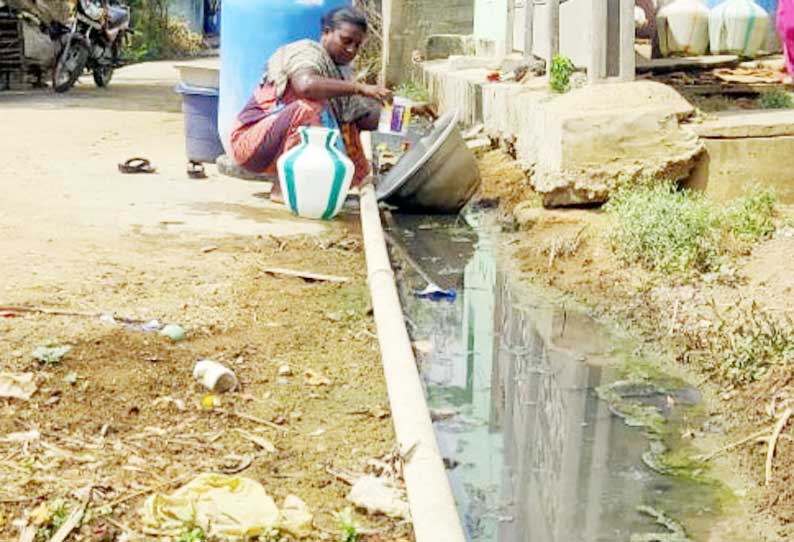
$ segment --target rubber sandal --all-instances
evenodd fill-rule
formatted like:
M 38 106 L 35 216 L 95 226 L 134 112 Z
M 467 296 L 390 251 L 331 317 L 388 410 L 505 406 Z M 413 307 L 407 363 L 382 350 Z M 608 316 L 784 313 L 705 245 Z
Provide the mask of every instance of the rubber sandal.
M 188 167 L 186 172 L 189 178 L 196 179 L 202 179 L 207 178 L 204 167 L 203 163 L 192 161 L 188 161 Z
M 133 174 L 144 173 L 148 174 L 155 173 L 156 169 L 152 167 L 149 160 L 144 158 L 137 157 L 126 160 L 123 164 L 118 164 L 118 168 L 121 173 L 128 174 Z

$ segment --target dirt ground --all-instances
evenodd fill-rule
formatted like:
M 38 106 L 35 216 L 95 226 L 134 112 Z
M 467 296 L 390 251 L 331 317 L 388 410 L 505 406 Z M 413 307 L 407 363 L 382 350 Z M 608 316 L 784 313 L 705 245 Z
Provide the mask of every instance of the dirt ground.
M 265 185 L 221 177 L 211 167 L 206 181 L 186 178 L 179 96 L 172 91 L 177 75 L 171 63 L 151 63 L 121 69 L 108 89 L 96 89 L 86 81 L 62 97 L 42 91 L 0 93 L 0 190 L 0 255 L 0 306 L 37 306 L 180 324 L 187 330 L 187 340 L 174 343 L 164 336 L 94 317 L 0 312 L 0 371 L 34 372 L 38 390 L 29 401 L 0 399 L 0 540 L 18 537 L 15 523 L 40 504 L 61 497 L 75 505 L 74 490 L 93 485 L 93 520 L 73 531 L 72 540 L 140 539 L 139 505 L 154 491 L 169 492 L 202 472 L 235 472 L 261 482 L 280 507 L 288 493 L 303 499 L 314 515 L 313 539 L 338 539 L 340 531 L 333 513 L 347 507 L 345 475 L 384 467 L 370 464 L 394 453 L 394 438 L 369 303 L 363 254 L 355 215 L 330 224 L 298 220 L 262 198 Z M 193 364 L 204 357 L 226 363 L 241 381 L 237 391 L 218 395 L 219 406 L 191 376 Z M 410 523 L 356 513 L 365 540 L 412 540 Z M 262 267 L 292 268 L 349 277 L 349 283 L 312 282 L 270 275 Z M 133 156 L 145 156 L 159 171 L 153 175 L 121 175 L 115 164 Z M 30 353 L 46 343 L 74 347 L 58 364 L 41 364 Z M 8 440 L 7 434 L 37 430 L 41 437 L 28 443 Z M 276 452 L 267 452 L 249 438 L 251 434 L 272 441 Z
M 707 394 L 711 419 L 720 426 L 717 431 L 695 431 L 687 437 L 706 452 L 734 443 L 761 430 L 769 437 L 776 422 L 791 404 L 792 360 L 780 360 L 766 376 L 747 386 L 734 386 L 719 377 L 703 360 L 709 359 L 709 352 L 698 351 L 697 340 L 722 332 L 720 319 L 732 322 L 754 311 L 782 321 L 794 315 L 794 232 L 791 227 L 781 227 L 775 237 L 755 245 L 751 251 L 735 255 L 729 276 L 702 275 L 686 280 L 658 277 L 636 266 L 624 264 L 615 255 L 606 236 L 608 217 L 599 209 L 542 210 L 529 189 L 517 187 L 510 179 L 520 179 L 519 186 L 526 186 L 526 181 L 507 155 L 497 149 L 480 159 L 484 183 L 483 196 L 500 199 L 507 227 L 515 231 L 505 249 L 516 260 L 524 278 L 580 300 L 598 313 L 634 330 L 646 343 L 667 353 Z M 737 474 L 747 479 L 748 493 L 743 499 L 751 504 L 750 514 L 742 528 L 728 533 L 736 540 L 785 540 L 794 535 L 794 494 L 791 467 L 794 462 L 794 440 L 787 429 L 779 439 L 773 463 L 773 475 L 769 485 L 763 484 L 767 449 L 766 440 L 752 439 L 713 460 L 725 469 L 738 465 Z M 794 215 L 794 208 L 780 205 L 777 220 L 782 225 Z M 784 327 L 783 333 L 794 334 L 794 327 Z

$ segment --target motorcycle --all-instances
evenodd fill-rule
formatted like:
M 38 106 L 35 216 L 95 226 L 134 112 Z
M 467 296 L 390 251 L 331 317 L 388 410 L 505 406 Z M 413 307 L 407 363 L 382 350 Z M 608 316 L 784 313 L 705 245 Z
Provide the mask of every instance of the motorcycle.
M 129 8 L 122 5 L 109 5 L 107 0 L 100 6 L 89 0 L 77 0 L 75 15 L 70 24 L 69 31 L 61 37 L 62 47 L 53 71 L 53 90 L 60 93 L 68 91 L 76 82 L 86 69 L 91 71 L 95 84 L 99 87 L 106 87 L 110 82 L 114 69 L 120 65 L 120 54 L 123 47 L 127 46 L 132 33 Z

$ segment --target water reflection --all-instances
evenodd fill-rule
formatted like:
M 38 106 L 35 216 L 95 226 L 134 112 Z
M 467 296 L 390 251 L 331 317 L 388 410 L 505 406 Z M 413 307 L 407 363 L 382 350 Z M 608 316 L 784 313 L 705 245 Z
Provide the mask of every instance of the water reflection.
M 431 341 L 434 350 L 419 361 L 431 408 L 456 411 L 457 415 L 435 422 L 439 447 L 452 466 L 448 474 L 470 541 L 515 542 L 629 541 L 633 534 L 665 531 L 637 510 L 641 503 L 660 508 L 680 517 L 708 510 L 709 490 L 696 484 L 660 476 L 643 465 L 640 457 L 649 444 L 641 430 L 629 428 L 596 397 L 595 388 L 616 378 L 605 362 L 631 346 L 581 313 L 550 305 L 515 285 L 496 266 L 492 238 L 482 233 L 472 252 L 459 243 L 460 232 L 450 225 L 421 228 L 415 223 L 400 223 L 412 233 L 404 246 L 420 261 L 443 261 L 447 272 L 438 279 L 463 283 L 462 295 L 453 303 L 416 300 L 407 285 L 402 284 L 404 309 L 415 325 L 414 337 Z M 432 255 L 422 249 L 432 245 Z

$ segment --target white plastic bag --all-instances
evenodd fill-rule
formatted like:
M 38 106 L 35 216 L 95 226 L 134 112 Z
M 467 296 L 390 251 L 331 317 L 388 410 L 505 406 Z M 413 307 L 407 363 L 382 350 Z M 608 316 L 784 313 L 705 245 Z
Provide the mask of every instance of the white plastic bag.
M 700 0 L 676 0 L 661 8 L 657 13 L 657 30 L 660 48 L 663 56 L 693 56 L 704 55 L 708 49 L 709 41 L 709 8 Z

